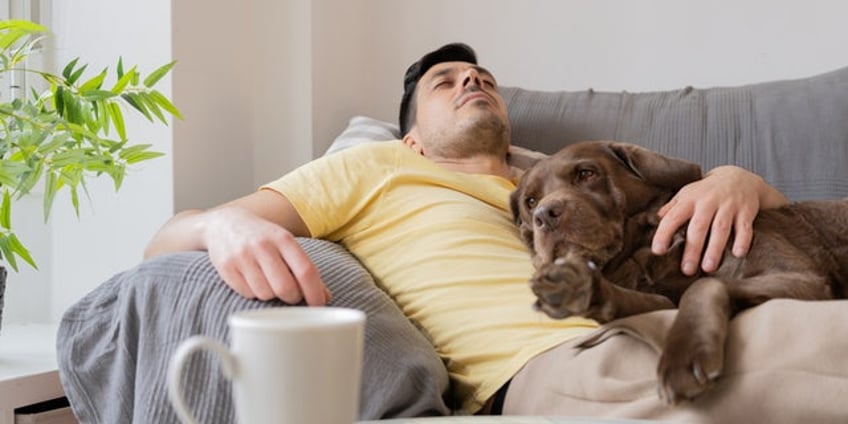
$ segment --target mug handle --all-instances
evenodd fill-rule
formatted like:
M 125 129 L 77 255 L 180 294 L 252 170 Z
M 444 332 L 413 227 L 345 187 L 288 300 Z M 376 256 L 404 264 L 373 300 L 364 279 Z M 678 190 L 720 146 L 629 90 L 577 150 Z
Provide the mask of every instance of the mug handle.
M 218 341 L 204 336 L 193 336 L 184 341 L 177 349 L 169 364 L 168 375 L 168 396 L 180 421 L 186 424 L 197 424 L 197 420 L 191 413 L 185 402 L 180 381 L 185 363 L 189 356 L 198 350 L 209 350 L 215 353 L 220 360 L 223 374 L 229 380 L 233 379 L 236 367 L 235 358 L 230 352 L 228 348 Z

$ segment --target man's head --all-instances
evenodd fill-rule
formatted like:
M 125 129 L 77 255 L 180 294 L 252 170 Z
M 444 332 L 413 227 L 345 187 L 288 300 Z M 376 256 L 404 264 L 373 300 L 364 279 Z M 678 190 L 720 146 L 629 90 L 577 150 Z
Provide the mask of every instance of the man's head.
M 417 85 L 422 76 L 434 65 L 444 62 L 467 62 L 473 64 L 477 64 L 476 54 L 470 46 L 462 43 L 453 43 L 442 46 L 438 49 L 426 54 L 417 61 L 408 67 L 404 77 L 404 90 L 400 106 L 399 121 L 401 136 L 405 135 L 414 123 L 416 110 L 414 97 L 416 92 Z
M 504 154 L 509 145 L 510 130 L 505 104 L 497 90 L 496 80 L 488 70 L 477 65 L 476 55 L 470 47 L 461 43 L 452 43 L 426 54 L 407 69 L 404 80 L 404 92 L 400 109 L 400 127 L 403 138 L 409 144 L 426 147 L 431 154 L 461 158 L 482 154 Z

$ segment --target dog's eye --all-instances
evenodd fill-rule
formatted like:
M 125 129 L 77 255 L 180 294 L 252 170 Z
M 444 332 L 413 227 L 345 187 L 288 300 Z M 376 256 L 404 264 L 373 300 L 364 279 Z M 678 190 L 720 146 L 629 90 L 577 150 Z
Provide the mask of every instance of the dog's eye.
M 588 169 L 582 169 L 577 172 L 577 179 L 580 181 L 584 181 L 595 176 L 595 171 Z
M 525 200 L 525 205 L 528 209 L 532 209 L 536 206 L 537 202 L 536 198 L 532 197 L 527 197 Z

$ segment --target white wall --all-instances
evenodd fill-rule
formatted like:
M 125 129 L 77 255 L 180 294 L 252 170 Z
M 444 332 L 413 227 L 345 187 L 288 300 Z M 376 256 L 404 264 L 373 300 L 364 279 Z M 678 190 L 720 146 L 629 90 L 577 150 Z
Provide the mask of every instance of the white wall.
M 174 56 L 181 63 L 174 73 L 174 98 L 187 120 L 175 123 L 175 205 L 177 210 L 209 207 L 251 192 L 259 185 L 312 158 L 313 101 L 312 96 L 312 0 L 260 0 L 241 3 L 236 8 L 228 0 L 187 0 L 173 2 Z M 303 143 L 285 143 L 280 140 L 301 140 Z
M 383 80 L 394 88 L 406 66 L 423 52 L 447 42 L 461 40 L 474 46 L 482 63 L 493 71 L 501 84 L 548 90 L 581 89 L 644 91 L 694 86 L 735 85 L 774 79 L 803 77 L 848 65 L 848 57 L 843 53 L 848 42 L 847 3 L 840 0 L 747 0 L 743 1 L 651 0 L 629 1 L 607 0 L 460 0 L 433 0 L 426 2 L 410 0 L 374 0 L 370 2 L 379 30 L 369 40 L 370 47 L 387 53 L 386 58 L 370 77 Z M 394 119 L 398 92 L 377 92 L 379 118 Z
M 127 179 L 126 186 L 118 196 L 99 186 L 92 207 L 85 206 L 81 223 L 66 212 L 53 218 L 50 235 L 40 235 L 51 248 L 44 255 L 52 258 L 49 273 L 53 286 L 53 315 L 113 272 L 129 267 L 139 259 L 144 244 L 174 209 L 208 207 L 247 193 L 322 152 L 351 116 L 360 113 L 395 122 L 403 70 L 423 53 L 450 41 L 465 41 L 476 48 L 482 64 L 493 70 L 501 84 L 538 89 L 581 89 L 645 91 L 692 86 L 734 85 L 776 79 L 799 78 L 848 65 L 844 51 L 848 41 L 848 4 L 841 0 L 715 0 L 711 2 L 688 0 L 286 0 L 255 0 L 236 3 L 224 0 L 79 0 L 55 2 L 56 30 L 64 39 L 65 57 L 79 54 L 106 63 L 122 52 L 127 60 L 152 65 L 170 60 L 170 42 L 178 64 L 173 77 L 173 97 L 187 119 L 174 125 L 173 155 L 146 165 Z M 139 129 L 163 151 L 171 152 L 170 131 L 136 122 Z M 21 296 L 14 274 L 12 295 Z M 28 294 L 37 300 L 44 293 L 31 289 Z
M 259 50 L 250 20 L 253 2 L 241 2 L 236 8 L 229 0 L 181 0 L 172 2 L 173 24 L 173 57 L 179 61 L 173 72 L 173 99 L 186 120 L 174 122 L 174 158 L 175 198 L 180 210 L 190 207 L 204 207 L 227 200 L 233 193 L 242 192 L 252 185 L 252 169 L 253 139 L 251 127 L 253 110 L 251 85 L 256 71 L 253 60 Z

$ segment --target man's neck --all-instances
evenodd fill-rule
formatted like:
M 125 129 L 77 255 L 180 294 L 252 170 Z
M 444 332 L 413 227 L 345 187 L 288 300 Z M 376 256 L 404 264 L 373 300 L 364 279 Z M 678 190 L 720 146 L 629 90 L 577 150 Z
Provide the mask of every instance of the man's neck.
M 429 158 L 434 162 L 447 169 L 458 172 L 463 172 L 473 174 L 483 174 L 499 176 L 510 180 L 511 174 L 510 168 L 507 163 L 506 158 L 488 155 L 481 155 L 468 158 Z

